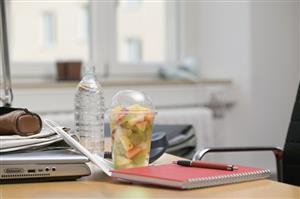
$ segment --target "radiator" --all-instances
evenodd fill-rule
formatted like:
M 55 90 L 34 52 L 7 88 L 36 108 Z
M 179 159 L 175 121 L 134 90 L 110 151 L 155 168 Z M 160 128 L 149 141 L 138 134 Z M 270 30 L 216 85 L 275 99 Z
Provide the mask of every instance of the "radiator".
M 157 114 L 155 118 L 155 124 L 189 124 L 193 125 L 196 134 L 197 140 L 197 149 L 201 149 L 205 146 L 215 146 L 215 138 L 213 134 L 213 114 L 211 110 L 207 108 L 203 107 L 197 107 L 193 108 L 183 108 L 163 109 L 159 109 Z M 42 118 L 47 118 L 58 122 L 60 124 L 72 128 L 74 125 L 74 117 L 72 113 L 63 113 L 57 112 L 59 113 L 50 113 L 42 114 Z
M 172 109 L 158 110 L 158 114 L 156 115 L 155 122 L 157 124 L 189 124 L 193 125 L 196 134 L 197 140 L 197 149 L 201 149 L 205 146 L 214 146 L 215 142 L 214 141 L 215 139 L 213 135 L 213 114 L 211 110 L 207 108 L 203 107 L 197 107 L 193 108 L 180 108 Z

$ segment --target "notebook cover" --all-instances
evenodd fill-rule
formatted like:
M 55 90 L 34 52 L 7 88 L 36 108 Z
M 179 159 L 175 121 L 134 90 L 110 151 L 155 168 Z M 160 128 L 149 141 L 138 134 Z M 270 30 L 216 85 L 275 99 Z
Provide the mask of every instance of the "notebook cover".
M 143 167 L 137 167 L 135 168 L 112 170 L 113 176 L 132 181 L 142 182 L 155 184 L 180 188 L 192 188 L 208 186 L 238 182 L 258 179 L 263 178 L 270 176 L 270 171 L 266 169 L 262 169 L 258 168 L 236 165 L 240 168 L 237 170 L 231 171 L 211 169 L 192 167 L 188 167 L 180 166 L 176 164 L 165 164 L 161 165 L 155 165 Z

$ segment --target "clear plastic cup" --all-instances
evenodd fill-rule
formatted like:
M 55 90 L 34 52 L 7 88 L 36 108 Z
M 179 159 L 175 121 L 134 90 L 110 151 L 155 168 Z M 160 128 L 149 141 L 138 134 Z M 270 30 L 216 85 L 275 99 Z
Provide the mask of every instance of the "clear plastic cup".
M 111 134 L 112 138 L 112 154 L 114 167 L 115 169 L 122 168 L 128 168 L 140 166 L 145 166 L 149 164 L 149 156 L 151 144 L 152 133 L 152 129 L 155 113 L 152 101 L 149 97 L 138 91 L 126 90 L 117 93 L 113 98 L 112 106 L 109 112 Z

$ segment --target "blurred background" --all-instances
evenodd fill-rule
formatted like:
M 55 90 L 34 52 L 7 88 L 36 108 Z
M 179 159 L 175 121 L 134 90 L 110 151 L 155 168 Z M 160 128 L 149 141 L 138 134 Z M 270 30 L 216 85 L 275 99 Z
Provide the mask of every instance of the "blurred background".
M 133 89 L 143 91 L 151 97 L 159 111 L 155 122 L 165 124 L 192 124 L 197 138 L 197 149 L 209 146 L 258 146 L 262 145 L 283 146 L 297 89 L 300 73 L 299 55 L 300 5 L 299 1 L 250 1 L 154 0 L 59 0 L 38 1 L 22 0 L 9 0 L 7 4 L 8 30 L 11 69 L 14 97 L 13 106 L 26 107 L 41 114 L 55 119 L 65 125 L 73 125 L 73 103 L 75 90 L 84 67 L 94 65 L 99 79 L 104 89 L 106 108 L 110 105 L 113 94 L 122 89 Z M 207 157 L 216 160 L 224 160 L 259 166 L 275 168 L 273 156 L 267 154 L 247 153 L 242 155 L 238 154 L 228 154 L 212 155 Z M 68 65 L 67 73 L 61 65 Z

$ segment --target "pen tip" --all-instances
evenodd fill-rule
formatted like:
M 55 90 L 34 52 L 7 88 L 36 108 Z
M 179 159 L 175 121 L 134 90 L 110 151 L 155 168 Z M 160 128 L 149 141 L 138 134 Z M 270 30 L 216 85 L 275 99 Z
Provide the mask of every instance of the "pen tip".
M 177 161 L 174 161 L 171 163 L 176 164 L 177 164 Z
M 238 170 L 238 167 L 237 166 L 233 166 L 233 170 Z

